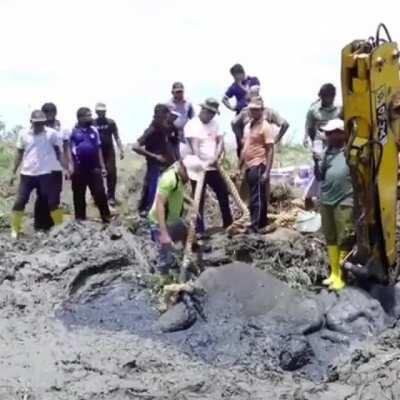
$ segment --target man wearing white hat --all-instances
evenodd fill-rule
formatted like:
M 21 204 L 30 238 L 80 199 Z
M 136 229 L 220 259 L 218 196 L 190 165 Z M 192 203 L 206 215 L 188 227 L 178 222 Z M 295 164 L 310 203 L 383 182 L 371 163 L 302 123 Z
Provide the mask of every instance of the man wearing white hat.
M 185 241 L 187 234 L 187 227 L 181 218 L 182 216 L 185 197 L 184 192 L 185 183 L 190 179 L 197 180 L 200 173 L 204 173 L 204 163 L 197 157 L 193 155 L 188 155 L 181 161 L 176 162 L 161 175 L 158 183 L 156 197 L 148 215 L 151 226 L 151 231 L 152 239 L 160 244 L 160 251 L 158 267 L 161 274 L 166 274 L 168 272 L 172 255 L 172 245 L 174 242 Z
M 344 152 L 345 150 L 346 137 L 344 127 L 344 122 L 340 119 L 332 119 L 322 129 L 325 135 L 327 144 L 327 148 L 322 158 L 318 153 L 314 153 L 315 169 L 315 174 L 316 178 L 321 184 L 320 206 L 322 228 L 327 244 L 328 253 L 331 269 L 331 273 L 329 277 L 323 281 L 323 284 L 329 286 L 330 289 L 336 291 L 341 290 L 345 285 L 342 272 L 341 265 L 345 257 L 352 248 L 354 241 L 353 200 L 353 187 L 349 169 Z
M 32 127 L 28 130 L 22 130 L 19 134 L 16 146 L 17 150 L 13 173 L 10 184 L 13 185 L 16 175 L 17 170 L 21 165 L 20 174 L 20 180 L 18 192 L 16 200 L 14 204 L 11 222 L 12 232 L 12 237 L 17 239 L 22 230 L 22 220 L 25 207 L 29 200 L 32 192 L 36 190 L 38 195 L 46 202 L 46 206 L 50 211 L 54 224 L 60 223 L 58 216 L 58 203 L 57 198 L 58 194 L 54 188 L 53 182 L 51 174 L 53 167 L 61 158 L 61 154 L 59 146 L 59 138 L 57 132 L 53 129 L 46 127 L 47 118 L 43 111 L 39 110 L 34 110 L 31 115 L 31 121 Z

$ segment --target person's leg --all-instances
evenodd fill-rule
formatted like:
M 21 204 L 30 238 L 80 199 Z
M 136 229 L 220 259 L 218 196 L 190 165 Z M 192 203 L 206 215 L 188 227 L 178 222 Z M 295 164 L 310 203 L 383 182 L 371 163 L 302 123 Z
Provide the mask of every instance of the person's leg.
M 153 163 L 147 163 L 147 169 L 144 181 L 142 193 L 142 197 L 139 203 L 139 211 L 142 213 L 147 213 L 151 208 L 153 204 L 157 189 L 158 180 L 161 174 L 161 170 L 159 166 Z
M 200 200 L 198 212 L 198 216 L 196 220 L 196 229 L 197 233 L 202 234 L 205 232 L 204 212 L 205 192 L 208 172 L 206 172 L 204 180 L 203 188 L 202 193 Z M 189 182 L 191 183 L 192 193 L 192 198 L 194 198 L 197 184 L 197 182 L 192 180 Z
M 236 119 L 231 122 L 231 127 L 236 139 L 236 150 L 238 159 L 240 159 L 241 152 L 242 148 L 243 128 L 243 124 L 242 120 L 236 121 Z
M 333 290 L 340 290 L 345 287 L 346 284 L 343 278 L 342 265 L 346 257 L 351 250 L 355 242 L 354 213 L 352 206 L 337 206 L 334 210 L 334 217 L 337 233 L 337 240 L 339 252 L 339 262 L 338 269 L 335 280 L 330 287 Z
M 107 175 L 106 179 L 107 183 L 107 196 L 108 200 L 115 202 L 116 198 L 115 195 L 117 179 L 116 157 L 114 148 L 110 150 L 103 151 L 103 153 Z
M 37 195 L 34 207 L 34 226 L 35 230 L 43 230 L 48 231 L 53 225 L 53 221 L 51 217 L 50 212 L 48 205 L 48 199 L 38 193 L 37 191 Z
M 324 285 L 329 286 L 334 283 L 336 278 L 339 265 L 339 248 L 337 242 L 337 233 L 334 215 L 334 207 L 326 205 L 321 204 L 320 209 L 322 230 L 327 244 L 327 249 L 330 265 L 331 271 L 329 277 L 322 282 Z
M 214 192 L 216 196 L 218 201 L 223 222 L 223 227 L 226 228 L 232 224 L 233 220 L 230 208 L 229 201 L 229 192 L 227 186 L 220 173 L 217 170 L 207 171 L 206 177 L 207 177 L 206 182 L 211 188 Z
M 82 173 L 74 173 L 71 178 L 71 184 L 73 195 L 73 199 L 75 215 L 75 219 L 80 220 L 86 220 L 86 187 L 87 187 L 85 178 Z
M 50 211 L 51 218 L 55 226 L 62 224 L 62 212 L 59 208 L 60 197 L 59 188 L 59 183 L 57 180 L 58 175 L 53 173 L 41 175 L 37 177 L 38 191 L 38 195 L 44 199 L 45 199 L 47 203 L 47 207 Z
M 255 230 L 264 228 L 267 224 L 267 191 L 266 182 L 262 182 L 262 178 L 265 171 L 265 165 L 262 164 L 256 167 L 253 167 L 247 170 L 247 177 L 248 177 L 251 189 L 250 190 L 250 210 L 253 230 L 254 228 Z
M 100 172 L 96 171 L 92 171 L 88 176 L 87 185 L 88 185 L 93 198 L 98 209 L 103 222 L 110 222 L 111 217 L 104 185 L 103 179 Z
M 29 176 L 25 175 L 20 175 L 20 180 L 17 197 L 12 209 L 11 225 L 12 231 L 12 237 L 17 238 L 22 231 L 22 224 L 23 214 L 25 207 L 29 200 L 30 196 L 32 192 L 36 186 L 36 177 Z
M 146 212 L 146 208 L 147 204 L 146 205 L 148 189 L 148 185 L 150 174 L 150 168 L 148 164 L 146 166 L 146 172 L 144 176 L 142 187 L 141 195 L 140 199 L 138 203 L 138 211 L 141 213 Z

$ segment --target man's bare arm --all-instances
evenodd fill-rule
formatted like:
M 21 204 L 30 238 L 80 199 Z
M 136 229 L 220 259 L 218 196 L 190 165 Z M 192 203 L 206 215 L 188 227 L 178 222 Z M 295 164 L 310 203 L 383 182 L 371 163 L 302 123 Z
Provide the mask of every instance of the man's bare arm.
M 165 162 L 165 158 L 160 155 L 155 154 L 146 150 L 144 146 L 142 146 L 138 143 L 137 143 L 132 146 L 132 150 L 138 154 L 143 156 L 148 157 L 160 162 Z
M 228 109 L 232 111 L 236 111 L 235 107 L 232 106 L 228 97 L 226 96 L 224 96 L 222 100 L 222 102 Z

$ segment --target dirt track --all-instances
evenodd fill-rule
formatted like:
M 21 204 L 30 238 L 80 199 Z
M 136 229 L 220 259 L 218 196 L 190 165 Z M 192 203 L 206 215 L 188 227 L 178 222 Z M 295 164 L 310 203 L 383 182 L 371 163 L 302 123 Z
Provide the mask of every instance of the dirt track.
M 237 279 L 225 279 L 233 276 L 228 267 L 208 271 L 200 281 L 208 290 L 208 295 L 201 301 L 208 321 L 199 318 L 189 330 L 172 333 L 162 333 L 159 325 L 157 286 L 149 270 L 154 261 L 155 251 L 153 244 L 143 235 L 135 235 L 118 226 L 102 230 L 99 225 L 89 222 L 83 225 L 69 223 L 60 229 L 54 229 L 49 236 L 37 235 L 15 244 L 8 240 L 7 232 L 1 233 L 0 306 L 1 319 L 0 326 L 0 398 L 5 400 L 102 399 L 367 399 L 400 398 L 398 378 L 400 371 L 400 331 L 396 329 L 398 309 L 393 307 L 385 312 L 379 303 L 362 291 L 349 290 L 338 299 L 322 293 L 315 295 L 304 290 L 305 285 L 318 283 L 323 256 L 320 241 L 300 238 L 295 234 L 288 240 L 288 231 L 279 237 L 226 240 L 223 235 L 216 235 L 212 242 L 212 251 L 204 257 L 206 264 L 222 265 L 236 259 L 250 258 L 261 268 L 246 271 L 248 286 L 241 295 L 235 294 L 244 267 L 238 266 Z M 259 270 L 268 271 L 292 284 L 292 288 Z M 300 296 L 313 296 L 311 303 L 299 302 Z M 249 292 L 262 293 L 261 297 L 246 297 Z M 260 299 L 269 313 L 259 311 Z M 254 283 L 261 280 L 265 283 L 254 290 Z M 272 288 L 277 289 L 280 297 L 273 295 Z M 328 366 L 330 359 L 335 359 L 334 365 Z M 283 269 L 287 259 L 289 268 Z

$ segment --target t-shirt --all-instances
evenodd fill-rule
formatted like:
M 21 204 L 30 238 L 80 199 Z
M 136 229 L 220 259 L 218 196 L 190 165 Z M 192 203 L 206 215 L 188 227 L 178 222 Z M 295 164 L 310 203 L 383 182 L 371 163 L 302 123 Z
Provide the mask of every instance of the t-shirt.
M 248 106 L 248 101 L 247 97 L 248 89 L 253 86 L 259 86 L 261 81 L 256 77 L 246 77 L 241 86 L 235 82 L 228 88 L 225 94 L 228 98 L 235 97 L 236 101 L 236 106 L 235 108 L 238 114 L 244 107 Z
M 176 135 L 176 133 L 172 127 L 167 127 L 157 126 L 156 124 L 152 123 L 144 132 L 142 136 L 138 140 L 139 146 L 144 146 L 146 150 L 157 155 L 161 155 L 167 159 L 167 165 L 171 165 L 176 159 L 176 151 L 175 146 L 178 146 Z M 152 158 L 147 158 L 147 163 L 159 163 Z
M 95 126 L 83 127 L 76 126 L 72 131 L 69 139 L 75 168 L 79 170 L 91 170 L 100 168 L 99 151 L 101 144 L 100 136 Z
M 184 130 L 184 134 L 185 138 L 190 139 L 199 139 L 199 152 L 198 156 L 202 161 L 209 162 L 215 159 L 216 155 L 218 139 L 223 136 L 219 129 L 219 125 L 215 119 L 212 119 L 208 124 L 204 124 L 199 118 L 200 117 L 195 117 L 189 121 L 186 125 Z M 215 169 L 215 167 L 208 167 L 207 170 L 211 170 Z
M 195 114 L 193 106 L 190 101 L 185 100 L 181 102 L 176 102 L 172 98 L 168 103 L 167 105 L 173 110 L 179 114 L 179 116 L 174 122 L 175 127 L 180 131 L 182 131 L 187 122 L 195 116 Z
M 328 148 L 321 163 L 321 171 L 323 175 L 323 179 L 321 183 L 321 204 L 333 206 L 341 205 L 352 206 L 353 204 L 353 187 L 349 169 L 345 157 L 344 150 Z
M 24 175 L 32 176 L 36 176 L 51 173 L 57 162 L 57 157 L 54 147 L 58 145 L 58 133 L 53 129 L 45 127 L 42 133 L 38 134 L 34 134 L 32 129 L 26 130 L 21 130 L 18 136 L 16 147 L 20 150 L 24 151 L 20 173 Z
M 273 132 L 270 124 L 263 119 L 252 126 L 251 123 L 247 124 L 244 130 L 242 157 L 247 168 L 255 167 L 261 164 L 266 164 L 266 144 L 274 144 Z
M 166 199 L 167 199 L 166 208 L 166 223 L 170 224 L 176 222 L 181 216 L 184 200 L 184 185 L 177 171 L 178 167 L 174 164 L 162 174 L 159 180 L 157 188 L 157 193 L 153 204 L 149 213 L 149 220 L 153 223 L 157 223 L 156 202 L 158 193 Z
M 103 151 L 112 150 L 114 149 L 113 141 L 113 135 L 118 134 L 118 129 L 116 124 L 114 120 L 107 118 L 98 118 L 94 120 L 94 125 L 97 129 L 99 133 L 100 137 L 101 145 Z
M 57 145 L 60 151 L 60 157 L 63 158 L 63 142 L 68 140 L 69 136 L 66 130 L 63 129 L 59 120 L 55 120 L 54 126 L 49 126 L 50 129 L 52 129 L 56 130 L 58 139 L 58 145 Z M 54 166 L 52 167 L 52 171 L 63 171 L 63 168 L 59 160 L 56 158 Z
M 324 139 L 324 135 L 321 131 L 321 129 L 328 121 L 339 118 L 343 119 L 343 111 L 342 107 L 333 105 L 330 107 L 323 107 L 320 100 L 319 100 L 312 104 L 307 114 L 306 119 L 306 124 L 305 129 L 307 134 L 311 140 L 320 139 Z

